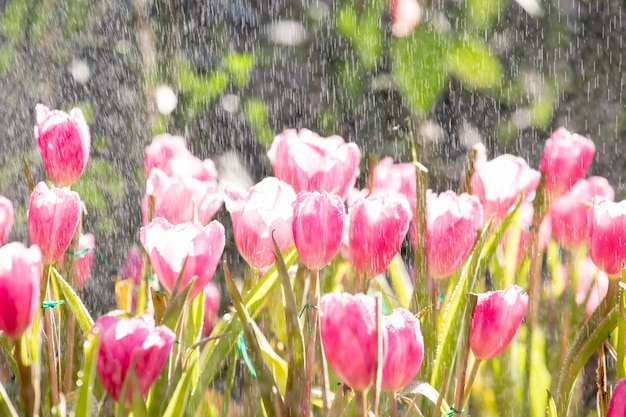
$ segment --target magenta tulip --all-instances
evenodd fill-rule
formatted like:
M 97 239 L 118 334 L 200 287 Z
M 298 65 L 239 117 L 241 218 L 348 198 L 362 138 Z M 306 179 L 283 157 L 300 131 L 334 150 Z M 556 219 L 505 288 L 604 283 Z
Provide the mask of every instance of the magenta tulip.
M 386 157 L 379 161 L 374 170 L 373 184 L 374 188 L 372 191 L 373 194 L 403 194 L 412 207 L 415 206 L 416 194 L 416 176 L 415 165 L 411 163 L 400 163 L 394 164 L 392 158 Z
M 218 221 L 213 221 L 205 227 L 196 221 L 173 225 L 163 218 L 156 218 L 149 224 L 140 229 L 140 239 L 147 253 L 153 268 L 162 286 L 170 294 L 185 264 L 180 285 L 181 290 L 189 284 L 192 278 L 196 278 L 188 296 L 189 300 L 198 295 L 206 286 L 213 276 L 220 260 L 225 246 L 225 233 L 224 228 Z
M 301 191 L 293 204 L 293 235 L 299 258 L 306 267 L 313 270 L 319 270 L 328 264 L 337 253 L 341 243 L 343 233 L 345 212 L 343 202 L 339 196 L 322 191 L 322 193 L 316 192 Z
M 374 382 L 375 372 L 375 362 L 377 353 L 376 314 L 376 305 L 374 299 L 363 294 L 352 295 L 347 293 L 330 293 L 322 296 L 319 307 L 321 339 L 326 357 L 330 366 L 341 380 L 347 385 L 356 390 L 365 390 Z
M 573 249 L 588 241 L 589 237 L 588 211 L 590 203 L 595 196 L 601 196 L 610 200 L 614 200 L 614 193 L 613 189 L 605 178 L 599 177 L 592 177 L 587 179 L 580 179 L 567 193 L 556 199 L 552 202 L 549 211 L 552 223 L 552 229 L 555 239 L 565 248 Z
M 358 273 L 366 273 L 369 278 L 373 278 L 384 271 L 400 248 L 408 229 L 411 218 L 411 213 L 409 204 L 403 196 L 375 196 L 357 202 L 350 208 L 349 244 L 350 260 Z
M 512 285 L 503 290 L 495 291 L 479 294 L 476 306 L 470 324 L 469 336 L 471 349 L 475 357 L 480 360 L 486 360 L 496 357 L 506 349 L 513 339 L 526 313 L 528 302 L 528 295 L 518 286 Z
M 487 222 L 494 214 L 496 224 L 504 218 L 523 191 L 525 201 L 532 201 L 541 177 L 539 172 L 530 168 L 524 159 L 507 154 L 481 164 L 477 168 L 472 177 L 471 182 L 472 193 L 478 197 L 484 209 L 484 222 Z
M 615 385 L 608 408 L 607 412 L 606 417 L 622 417 L 626 416 L 626 379 L 620 379 Z
M 438 195 L 429 192 L 427 196 L 427 254 L 428 276 L 437 279 L 442 279 L 452 274 L 462 263 L 469 253 L 475 241 L 483 221 L 483 212 L 482 207 L 477 197 L 464 194 L 457 196 L 453 191 L 447 191 Z M 413 242 L 415 245 L 414 231 L 412 229 Z
M 67 186 L 73 184 L 84 173 L 90 154 L 91 139 L 89 129 L 82 112 L 79 108 L 71 109 L 70 114 L 57 110 L 52 110 L 41 104 L 36 104 L 36 115 L 35 136 L 47 175 L 57 186 Z
M 108 393 L 116 402 L 120 402 L 120 397 L 123 385 L 132 363 L 139 394 L 144 396 L 158 376 L 169 355 L 175 340 L 175 333 L 165 326 L 155 326 L 154 318 L 145 314 L 139 317 L 129 318 L 120 318 L 112 316 L 102 316 L 93 325 L 92 332 L 99 335 L 99 348 L 96 365 L 96 370 L 100 380 Z M 129 384 L 124 401 L 128 406 L 132 399 L 132 389 Z
M 294 242 L 292 228 L 293 204 L 297 196 L 290 185 L 273 177 L 267 177 L 251 188 L 247 193 L 240 190 L 229 188 L 225 188 L 225 196 L 226 208 L 230 212 L 233 224 L 235 243 L 242 257 L 255 268 L 262 268 L 274 263 L 274 249 L 272 239 L 272 234 L 281 252 L 285 252 Z
M 383 350 L 382 388 L 386 391 L 395 391 L 407 385 L 415 376 L 420 368 L 424 354 L 424 345 L 419 320 L 408 310 L 401 308 L 396 308 L 390 315 L 382 317 L 386 335 L 386 343 Z
M 589 236 L 589 255 L 592 260 L 598 267 L 609 275 L 616 275 L 620 273 L 622 265 L 626 260 L 626 227 L 626 200 L 616 203 L 609 200 L 603 197 L 594 197 L 592 209 L 588 210 Z
M 30 198 L 28 213 L 28 228 L 31 244 L 37 244 L 41 250 L 44 264 L 54 264 L 67 250 L 74 235 L 81 216 L 81 204 L 79 195 L 65 188 L 50 188 L 41 181 L 35 188 Z
M 95 245 L 95 239 L 94 235 L 89 233 L 90 234 L 84 234 L 80 236 L 79 241 L 78 254 L 74 255 L 75 261 L 72 266 L 71 273 L 71 283 L 77 283 L 78 288 L 82 288 L 86 282 L 88 277 L 92 270 L 95 252 L 94 253 Z M 60 256 L 59 261 L 62 268 L 65 269 L 64 260 L 64 256 Z
M 132 281 L 134 285 L 140 285 L 142 277 L 143 262 L 142 255 L 140 248 L 134 245 L 128 252 L 125 260 L 123 266 L 119 269 L 118 274 L 120 278 L 124 280 L 127 279 Z
M 221 296 L 218 287 L 210 281 L 204 289 L 204 308 L 202 337 L 208 337 L 210 334 L 219 311 L 220 306 Z
M 339 196 L 345 199 L 349 191 L 354 185 L 359 173 L 359 166 L 361 155 L 359 148 L 353 143 L 347 143 L 339 136 L 324 138 L 309 130 L 303 129 L 298 132 L 290 129 L 276 136 L 268 154 L 276 177 L 291 185 L 297 193 L 302 190 L 311 191 L 324 191 L 331 192 L 336 189 Z
M 18 242 L 14 242 L 0 247 L 0 328 L 7 337 L 13 340 L 19 339 L 33 321 L 37 308 L 39 308 L 40 286 L 42 271 L 42 256 L 39 248 L 35 244 L 29 248 Z
M 553 132 L 550 138 L 546 141 L 542 158 L 540 164 L 540 168 L 545 176 L 544 190 L 552 198 L 557 198 L 565 193 L 580 179 L 584 177 L 592 162 L 595 152 L 595 146 L 592 141 L 584 137 L 571 133 L 564 128 L 560 128 Z
M 6 242 L 11 231 L 14 219 L 14 208 L 12 202 L 8 199 L 0 195 L 0 246 Z

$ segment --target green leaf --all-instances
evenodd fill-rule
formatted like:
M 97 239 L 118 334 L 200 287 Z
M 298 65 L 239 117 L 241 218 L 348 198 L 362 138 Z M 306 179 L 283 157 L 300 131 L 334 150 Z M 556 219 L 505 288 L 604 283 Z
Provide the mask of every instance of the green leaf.
M 248 83 L 252 72 L 255 66 L 255 57 L 250 53 L 230 53 L 224 57 L 224 66 L 229 72 L 236 87 L 241 88 L 245 87 Z
M 270 127 L 268 121 L 268 113 L 266 105 L 261 99 L 255 98 L 251 98 L 245 101 L 243 110 L 244 116 L 246 120 L 251 126 L 254 131 L 257 138 L 262 145 L 269 147 L 273 141 L 274 135 L 273 131 Z
M 52 274 L 63 294 L 65 301 L 76 318 L 77 322 L 85 335 L 89 335 L 93 324 L 93 320 L 82 301 L 71 287 L 56 270 L 55 268 L 51 268 Z
M 24 32 L 28 9 L 28 3 L 24 0 L 13 0 L 8 3 L 4 9 L 2 21 L 0 19 L 0 27 L 3 33 L 7 35 L 8 38 L 15 40 L 19 38 Z
M 503 70 L 500 61 L 491 52 L 485 44 L 481 40 L 469 37 L 455 42 L 448 52 L 447 57 L 448 70 L 452 74 L 468 86 L 477 89 L 488 89 L 498 86 L 501 82 L 503 75 Z
M 482 30 L 489 29 L 497 18 L 508 5 L 508 0 L 466 0 L 466 14 L 472 26 L 472 28 Z
M 529 386 L 531 403 L 530 405 L 531 417 L 544 417 L 547 404 L 547 397 L 544 392 L 551 386 L 552 378 L 546 364 L 546 343 L 545 336 L 542 329 L 538 327 L 530 333 L 532 338 L 531 345 L 530 382 Z
M 340 9 L 336 15 L 336 25 L 338 32 L 344 36 L 349 39 L 355 39 L 358 28 L 358 18 L 354 6 L 349 3 L 345 5 Z
M 192 376 L 190 371 L 186 371 L 180 379 L 164 413 L 162 417 L 178 417 L 184 415 L 189 398 L 189 394 L 191 389 L 191 384 Z
M 175 331 L 176 330 L 176 326 L 182 313 L 186 301 L 191 288 L 196 280 L 195 276 L 184 289 L 171 300 L 168 304 L 163 316 L 161 323 L 162 324 Z
M 424 25 L 414 32 L 410 37 L 394 39 L 391 52 L 392 62 L 392 74 L 400 90 L 406 99 L 411 110 L 419 115 L 428 114 L 438 99 L 448 81 L 446 61 L 449 45 L 449 41 L 445 34 L 439 33 L 435 30 Z
M 88 417 L 93 415 L 92 410 L 93 388 L 96 378 L 96 361 L 99 344 L 99 338 L 97 334 L 93 334 L 86 338 L 84 345 L 84 360 L 82 372 L 77 383 L 78 389 L 76 392 L 76 401 L 74 404 L 73 410 L 75 417 Z
M 382 25 L 380 12 L 370 5 L 364 13 L 356 36 L 353 40 L 359 53 L 363 65 L 368 69 L 372 70 L 376 68 L 381 56 L 383 41 Z
M 409 308 L 413 291 L 413 286 L 404 262 L 400 254 L 398 252 L 393 258 L 387 270 L 392 287 L 399 303 L 400 307 L 407 309 Z
M 549 391 L 547 391 L 548 399 L 547 413 L 547 417 L 558 417 L 557 409 L 556 408 L 556 404 L 553 397 L 552 396 Z

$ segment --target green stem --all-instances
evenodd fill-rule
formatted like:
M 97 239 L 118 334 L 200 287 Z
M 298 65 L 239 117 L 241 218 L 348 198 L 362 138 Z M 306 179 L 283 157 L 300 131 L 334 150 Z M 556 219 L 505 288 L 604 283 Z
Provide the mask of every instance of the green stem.
M 626 378 L 625 360 L 626 352 L 626 314 L 625 309 L 626 297 L 619 297 L 619 314 L 618 337 L 616 347 L 617 357 L 616 376 L 616 380 Z M 626 284 L 626 269 L 622 269 L 621 276 L 621 281 L 622 285 Z
M 317 309 L 319 293 L 318 284 L 319 270 L 311 270 L 310 275 L 308 297 L 307 303 L 309 307 L 305 313 L 310 321 L 310 330 L 306 346 L 306 359 L 304 385 L 302 396 L 300 416 L 309 417 L 311 414 L 311 393 L 313 380 L 315 361 L 315 349 L 318 319 Z
M 367 417 L 368 415 L 367 402 L 367 391 L 365 390 L 357 390 L 355 394 L 355 399 L 357 406 L 357 416 L 360 417 Z
M 396 404 L 395 392 L 391 391 L 392 392 L 388 392 L 388 399 L 389 405 L 390 417 L 398 417 L 397 402 Z
M 469 398 L 474 381 L 479 369 L 482 362 L 480 359 L 475 359 L 472 366 L 467 382 L 465 386 L 465 392 L 463 402 L 463 408 L 467 402 Z
M 231 395 L 235 377 L 235 373 L 237 365 L 237 349 L 232 349 L 229 362 L 229 367 L 227 372 L 226 383 L 223 399 L 221 413 L 221 417 L 228 417 L 228 413 Z
M 467 307 L 465 311 L 465 316 L 461 342 L 461 346 L 459 350 L 459 366 L 457 367 L 456 388 L 455 393 L 454 408 L 457 410 L 462 410 L 465 402 L 465 397 L 464 393 L 468 359 L 470 350 L 469 339 L 469 334 L 470 322 L 477 302 L 477 298 L 476 294 L 470 293 Z
M 36 397 L 36 392 L 33 385 L 32 367 L 25 365 L 23 359 L 22 344 L 25 342 L 23 338 L 15 343 L 15 351 L 14 355 L 18 366 L 19 374 L 20 391 L 23 402 L 23 407 L 27 416 L 34 417 L 37 413 L 38 405 L 38 401 Z

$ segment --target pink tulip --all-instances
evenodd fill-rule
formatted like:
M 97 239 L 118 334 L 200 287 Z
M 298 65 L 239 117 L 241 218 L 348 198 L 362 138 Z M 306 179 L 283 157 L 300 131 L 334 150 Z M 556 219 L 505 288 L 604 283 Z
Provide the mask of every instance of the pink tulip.
M 221 296 L 218 287 L 210 281 L 204 289 L 204 308 L 203 325 L 202 336 L 207 337 L 209 336 L 213 327 L 215 318 L 218 316 L 220 306 Z
M 96 365 L 96 370 L 100 380 L 108 393 L 116 402 L 120 402 L 122 387 L 132 363 L 139 393 L 141 397 L 145 395 L 158 376 L 169 355 L 175 340 L 175 334 L 165 326 L 155 326 L 154 318 L 144 314 L 139 317 L 129 318 L 120 318 L 108 315 L 100 317 L 94 324 L 92 328 L 92 333 L 98 333 L 100 342 Z M 132 399 L 132 390 L 129 384 L 127 389 L 125 402 L 128 406 Z
M 428 276 L 437 279 L 442 279 L 452 274 L 462 263 L 469 253 L 476 239 L 478 230 L 482 227 L 483 213 L 482 207 L 477 197 L 464 194 L 457 196 L 453 191 L 447 191 L 438 195 L 429 191 L 427 198 L 427 238 Z M 413 243 L 415 245 L 414 229 L 412 229 Z
M 415 166 L 411 163 L 400 163 L 394 164 L 392 158 L 386 157 L 379 161 L 374 170 L 373 184 L 374 188 L 372 191 L 373 194 L 403 194 L 412 207 L 415 206 L 416 194 L 416 175 Z
M 613 189 L 605 178 L 599 177 L 592 177 L 588 179 L 581 179 L 565 194 L 553 201 L 550 206 L 550 214 L 552 221 L 552 228 L 555 239 L 564 247 L 573 249 L 588 241 L 589 237 L 588 212 L 588 207 L 594 196 L 601 196 L 610 200 L 614 200 L 614 193 Z
M 36 104 L 36 115 L 35 136 L 47 175 L 57 186 L 67 186 L 73 184 L 84 173 L 90 154 L 90 145 L 91 141 L 89 129 L 82 112 L 79 108 L 72 109 L 69 115 L 63 111 L 52 110 L 41 104 Z
M 407 385 L 415 376 L 420 368 L 424 353 L 424 345 L 419 320 L 408 310 L 401 308 L 396 308 L 390 315 L 382 317 L 386 335 L 386 343 L 383 350 L 382 389 L 386 391 L 395 391 Z
M 299 132 L 289 129 L 276 136 L 268 154 L 276 177 L 291 185 L 297 193 L 302 190 L 311 191 L 331 191 L 338 189 L 337 194 L 345 200 L 349 191 L 354 185 L 359 173 L 359 166 L 361 155 L 359 148 L 353 143 L 347 143 L 339 136 L 324 138 L 309 130 L 303 129 Z
M 150 197 L 154 200 L 153 217 L 163 217 L 172 223 L 177 224 L 194 220 L 194 214 L 200 223 L 207 224 L 219 210 L 223 201 L 223 197 L 217 190 L 217 184 L 213 182 L 203 181 L 190 177 L 176 175 L 170 176 L 160 169 L 153 168 L 147 181 L 146 194 L 142 202 L 142 208 L 145 224 L 148 220 Z
M 404 197 L 396 196 L 374 196 L 355 203 L 350 210 L 349 241 L 351 261 L 358 273 L 366 273 L 369 278 L 373 278 L 384 271 L 400 248 L 408 229 L 411 218 L 411 213 L 409 204 Z
M 72 265 L 71 274 L 71 283 L 77 283 L 79 288 L 83 287 L 93 267 L 95 243 L 95 239 L 94 234 L 82 234 L 79 239 L 79 246 L 78 251 L 79 255 L 74 256 L 76 260 Z M 58 259 L 61 268 L 65 269 L 64 262 L 64 256 L 62 256 Z
M 585 317 L 589 317 L 605 297 L 608 291 L 609 279 L 605 273 L 597 268 L 590 258 L 586 257 L 578 266 L 577 270 L 578 276 L 578 285 L 576 289 L 575 301 L 578 306 L 582 305 L 586 299 L 585 313 Z
M 471 321 L 469 335 L 471 348 L 475 357 L 480 360 L 486 360 L 496 357 L 506 349 L 513 339 L 525 315 L 528 304 L 528 296 L 519 286 L 511 285 L 504 290 L 487 292 L 478 295 L 478 300 Z
M 123 266 L 119 269 L 118 274 L 121 280 L 127 279 L 132 281 L 134 285 L 138 286 L 141 282 L 142 276 L 143 263 L 142 254 L 140 248 L 134 245 L 128 252 Z
M 620 379 L 615 385 L 608 408 L 607 412 L 606 417 L 622 417 L 626 416 L 626 379 Z
M 171 134 L 162 134 L 153 138 L 152 143 L 145 148 L 144 157 L 145 176 L 148 178 L 153 168 L 159 168 L 164 171 L 170 159 L 177 157 L 194 157 L 187 148 L 184 137 L 169 135 Z
M 33 321 L 37 308 L 39 308 L 40 284 L 42 273 L 42 256 L 38 247 L 34 245 L 29 248 L 18 242 L 14 242 L 0 247 L 0 328 L 7 337 L 13 340 L 19 339 Z
M 65 188 L 55 188 L 49 189 L 44 182 L 40 182 L 35 188 L 30 198 L 28 213 L 28 228 L 31 244 L 37 244 L 41 250 L 44 264 L 54 264 L 67 250 L 74 235 L 81 216 L 81 205 L 79 195 Z
M 421 22 L 423 13 L 420 5 L 417 0 L 389 0 L 389 12 L 391 23 L 391 30 L 393 35 L 397 37 L 405 37 L 410 35 Z
M 156 218 L 149 224 L 140 229 L 140 238 L 160 283 L 167 292 L 171 293 L 187 258 L 179 289 L 181 290 L 187 286 L 193 277 L 197 278 L 191 289 L 187 299 L 192 299 L 201 292 L 212 278 L 222 255 L 225 244 L 225 234 L 224 227 L 218 221 L 213 221 L 205 227 L 196 221 L 173 225 L 163 218 Z
M 320 317 L 320 331 L 321 339 L 328 362 L 331 367 L 340 379 L 347 385 L 356 390 L 365 390 L 374 382 L 375 372 L 375 361 L 377 354 L 376 316 L 376 305 L 374 299 L 363 294 L 352 295 L 347 293 L 328 293 L 321 298 L 319 309 Z
M 545 176 L 544 190 L 549 194 L 551 198 L 557 198 L 565 193 L 580 179 L 584 177 L 592 162 L 595 152 L 595 146 L 592 141 L 584 137 L 571 133 L 564 128 L 558 128 L 545 143 L 544 152 L 540 164 L 540 168 Z
M 345 212 L 343 202 L 339 196 L 325 192 L 316 192 L 301 191 L 293 204 L 293 235 L 298 255 L 304 265 L 313 270 L 318 270 L 329 264 L 337 252 L 341 243 L 343 231 Z
M 472 193 L 478 197 L 484 209 L 484 221 L 487 222 L 494 214 L 496 224 L 504 218 L 523 191 L 525 201 L 532 201 L 540 180 L 540 173 L 530 168 L 524 159 L 507 154 L 486 162 L 479 166 L 472 176 L 471 183 Z
M 588 211 L 589 235 L 589 255 L 592 260 L 598 267 L 609 275 L 616 275 L 620 273 L 622 263 L 626 262 L 626 229 L 626 200 L 615 203 L 603 197 L 594 197 L 592 208 Z
M 9 234 L 10 234 L 14 219 L 14 209 L 11 201 L 3 196 L 0 196 L 0 246 L 4 244 L 8 238 Z
M 272 233 L 281 252 L 285 252 L 294 242 L 292 229 L 293 207 L 296 195 L 291 186 L 273 177 L 267 177 L 251 188 L 247 193 L 240 190 L 229 188 L 225 188 L 225 196 L 226 208 L 230 212 L 233 224 L 235 243 L 242 257 L 255 268 L 261 268 L 273 264 L 274 260 L 274 249 L 272 239 Z
M 518 218 L 518 222 L 514 223 L 512 227 L 518 227 L 520 230 L 520 236 L 518 244 L 518 250 L 517 259 L 518 263 L 521 262 L 531 242 L 531 231 L 534 218 L 534 210 L 532 202 L 523 202 L 519 209 Z M 541 252 L 545 251 L 552 234 L 551 220 L 551 216 L 547 215 L 543 220 L 539 228 L 539 247 Z M 501 243 L 501 244 L 505 251 L 509 243 L 509 229 L 506 230 Z

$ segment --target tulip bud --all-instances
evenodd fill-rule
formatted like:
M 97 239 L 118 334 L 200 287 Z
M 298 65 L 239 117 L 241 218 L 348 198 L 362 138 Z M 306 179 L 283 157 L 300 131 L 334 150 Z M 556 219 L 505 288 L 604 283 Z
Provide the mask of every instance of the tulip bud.
M 0 246 L 4 244 L 8 238 L 13 224 L 14 218 L 14 209 L 11 201 L 3 196 L 0 196 Z
M 281 252 L 285 251 L 294 243 L 292 230 L 293 206 L 296 196 L 291 186 L 273 177 L 267 177 L 246 192 L 226 187 L 225 192 L 226 209 L 230 212 L 233 224 L 235 243 L 242 257 L 251 265 L 256 268 L 260 268 L 273 264 L 274 260 L 274 249 L 272 239 L 272 234 Z
M 203 324 L 202 337 L 209 337 L 214 324 L 214 321 L 218 314 L 220 306 L 221 296 L 218 287 L 210 281 L 204 289 L 204 309 Z
M 69 115 L 63 111 L 52 110 L 41 104 L 36 105 L 36 115 L 35 136 L 47 175 L 57 186 L 67 186 L 73 184 L 84 173 L 90 154 L 90 145 L 91 141 L 89 129 L 82 112 L 79 108 L 72 109 Z
M 373 278 L 384 271 L 400 248 L 408 229 L 411 218 L 411 214 L 409 204 L 403 196 L 374 196 L 357 202 L 350 208 L 349 244 L 350 259 L 358 273 L 367 273 L 368 278 Z
M 79 244 L 78 251 L 79 255 L 75 255 L 76 261 L 73 263 L 71 271 L 71 281 L 72 285 L 77 282 L 78 288 L 82 288 L 84 285 L 92 269 L 94 257 L 95 239 L 94 234 L 82 234 L 79 239 Z M 59 263 L 61 268 L 65 269 L 64 260 L 64 256 L 59 257 Z
M 626 379 L 620 379 L 615 385 L 611 399 L 608 408 L 607 412 L 606 417 L 621 417 L 626 416 Z
M 102 316 L 93 325 L 92 332 L 99 334 L 99 348 L 96 365 L 96 370 L 101 382 L 108 393 L 116 402 L 120 402 L 121 391 L 131 365 L 134 361 L 133 370 L 140 396 L 144 396 L 158 376 L 168 357 L 175 340 L 175 334 L 165 326 L 155 326 L 154 318 L 145 314 L 139 317 L 129 318 L 120 318 L 112 316 Z M 128 406 L 132 399 L 132 387 L 129 383 L 125 402 Z
M 479 295 L 470 325 L 469 336 L 471 349 L 475 357 L 480 360 L 486 360 L 496 357 L 506 349 L 513 339 L 525 315 L 528 304 L 528 296 L 519 286 L 511 285 L 504 290 L 487 292 Z
M 415 165 L 411 163 L 398 163 L 394 164 L 392 158 L 386 157 L 379 161 L 374 170 L 374 187 L 372 194 L 403 194 L 412 207 L 415 206 L 416 196 L 416 176 Z
M 37 244 L 41 250 L 44 264 L 54 264 L 65 252 L 68 248 L 74 235 L 81 217 L 81 205 L 79 195 L 65 188 L 55 188 L 49 189 L 45 183 L 40 182 L 35 188 L 30 198 L 28 213 L 28 228 L 31 244 Z
M 359 166 L 361 155 L 359 148 L 353 143 L 347 143 L 339 136 L 324 138 L 309 130 L 303 129 L 298 132 L 290 129 L 275 137 L 268 154 L 276 177 L 291 185 L 296 192 L 303 191 L 324 191 L 331 192 L 338 188 L 337 194 L 345 200 L 349 191 L 354 185 L 359 173 Z
M 595 146 L 592 141 L 584 137 L 571 133 L 564 128 L 558 128 L 545 143 L 544 152 L 540 164 L 540 168 L 545 176 L 544 191 L 548 193 L 552 199 L 560 196 L 567 192 L 578 180 L 584 177 L 592 162 L 595 152 Z
M 170 159 L 177 157 L 194 157 L 187 148 L 186 143 L 184 138 L 179 136 L 175 136 L 168 134 L 162 134 L 153 138 L 152 143 L 145 148 L 144 157 L 145 176 L 148 178 L 153 168 L 165 169 Z
M 13 340 L 19 339 L 33 321 L 37 308 L 39 308 L 40 286 L 42 271 L 42 255 L 36 244 L 27 249 L 22 243 L 14 242 L 0 247 L 0 328 L 7 337 Z
M 615 203 L 603 197 L 594 197 L 592 207 L 588 212 L 589 234 L 589 255 L 592 260 L 598 267 L 609 275 L 616 275 L 620 273 L 622 264 L 626 261 L 626 228 L 626 200 Z
M 328 293 L 321 298 L 319 309 L 320 317 L 320 334 L 326 357 L 331 368 L 344 383 L 355 390 L 365 390 L 374 382 L 375 374 L 375 361 L 377 356 L 376 305 L 374 299 L 363 294 L 352 295 L 347 293 Z
M 395 391 L 407 385 L 415 376 L 420 368 L 424 353 L 424 345 L 419 320 L 408 310 L 401 308 L 396 308 L 390 315 L 382 317 L 386 335 L 386 343 L 383 350 L 382 389 L 386 391 Z
M 301 191 L 293 204 L 294 211 L 293 216 L 293 235 L 299 258 L 306 267 L 313 270 L 319 270 L 328 264 L 338 251 L 342 238 L 345 212 L 343 202 L 339 196 L 327 193 Z
M 197 277 L 189 293 L 188 299 L 192 299 L 204 289 L 213 276 L 223 252 L 225 244 L 225 232 L 222 224 L 214 220 L 205 227 L 197 222 L 189 222 L 176 225 L 170 224 L 166 219 L 156 218 L 149 224 L 140 229 L 140 238 L 160 283 L 167 292 L 171 293 L 182 270 L 182 277 L 180 285 L 181 290 L 189 284 L 192 278 Z

